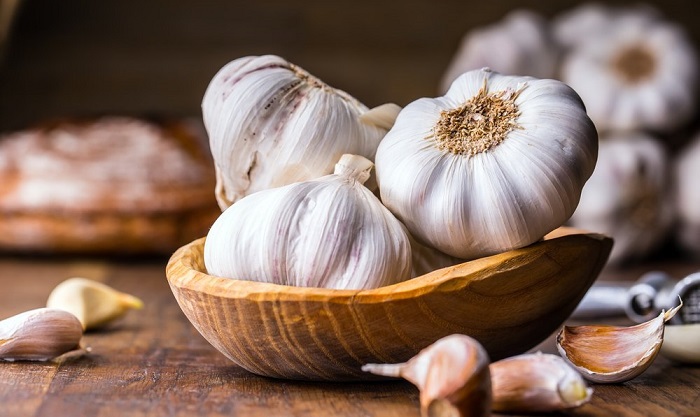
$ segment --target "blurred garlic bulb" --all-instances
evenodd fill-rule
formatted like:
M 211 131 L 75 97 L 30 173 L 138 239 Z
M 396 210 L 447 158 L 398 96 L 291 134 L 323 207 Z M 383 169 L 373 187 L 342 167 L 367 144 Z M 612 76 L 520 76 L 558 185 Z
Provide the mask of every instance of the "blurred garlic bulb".
M 441 92 L 447 91 L 452 83 L 458 76 L 467 71 L 487 67 L 503 74 L 516 75 L 525 75 L 540 78 L 552 78 L 555 74 L 558 56 L 557 48 L 551 37 L 548 24 L 543 17 L 533 12 L 525 10 L 516 10 L 508 14 L 500 21 L 494 24 L 472 30 L 464 36 L 456 52 L 441 81 Z
M 471 259 L 529 245 L 564 223 L 576 208 L 583 185 L 593 171 L 597 153 L 597 134 L 577 94 L 563 83 L 553 80 L 540 80 L 529 77 L 504 76 L 486 69 L 467 72 L 456 80 L 446 95 L 435 99 L 423 98 L 411 103 L 401 111 L 393 127 L 381 142 L 376 155 L 377 178 L 383 203 L 402 221 L 417 240 L 454 257 Z
M 675 233 L 677 240 L 682 247 L 695 255 L 700 255 L 700 189 L 697 184 L 700 177 L 700 134 L 698 134 L 686 148 L 682 149 L 674 164 L 675 196 L 675 204 L 677 212 L 678 222 Z
M 203 116 L 217 173 L 216 198 L 222 210 L 241 198 L 253 192 L 319 177 L 331 173 L 335 163 L 345 152 L 373 158 L 377 145 L 388 129 L 375 125 L 370 117 L 362 121 L 359 117 L 369 109 L 345 92 L 332 88 L 299 67 L 277 56 L 266 55 L 239 58 L 225 65 L 212 79 L 205 93 L 202 104 Z
M 216 276 L 294 286 L 345 289 L 376 288 L 409 279 L 411 271 L 411 250 L 408 236 L 402 224 L 384 207 L 376 196 L 362 184 L 368 179 L 373 164 L 362 156 L 344 155 L 336 166 L 335 173 L 324 177 L 251 194 L 225 210 L 213 225 L 207 237 L 204 249 L 204 261 L 208 273 Z
M 587 387 L 581 375 L 568 364 L 560 356 L 538 353 L 532 354 L 524 354 L 508 358 L 492 363 L 489 368 L 491 373 L 493 392 L 493 410 L 497 412 L 516 413 L 549 412 L 565 410 L 577 407 L 589 401 L 593 390 Z
M 569 52 L 562 64 L 561 80 L 568 84 L 580 94 L 592 119 L 599 131 L 649 129 L 657 131 L 669 131 L 688 121 L 694 110 L 698 67 L 696 53 L 689 39 L 679 26 L 663 20 L 653 13 L 633 10 L 627 13 L 622 10 L 608 18 L 606 22 L 592 25 L 596 32 L 581 36 L 583 40 Z
M 579 205 L 569 221 L 575 227 L 606 234 L 615 240 L 609 259 L 610 265 L 643 257 L 662 242 L 673 221 L 673 203 L 668 194 L 667 156 L 662 145 L 648 135 L 641 133 L 627 133 L 601 137 L 597 164 L 594 173 L 584 187 Z

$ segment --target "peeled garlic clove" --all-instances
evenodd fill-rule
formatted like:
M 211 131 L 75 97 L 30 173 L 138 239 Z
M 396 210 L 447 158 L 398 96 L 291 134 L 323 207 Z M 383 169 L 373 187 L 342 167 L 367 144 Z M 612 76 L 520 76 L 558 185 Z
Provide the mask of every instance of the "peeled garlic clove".
M 209 274 L 221 277 L 296 286 L 347 289 L 375 288 L 396 283 L 410 278 L 411 249 L 408 235 L 404 227 L 363 183 L 369 178 L 373 164 L 365 158 L 357 155 L 344 155 L 337 164 L 335 173 L 316 179 L 258 192 L 245 197 L 222 213 L 210 229 L 204 247 L 204 263 Z
M 666 357 L 677 362 L 691 364 L 700 364 L 700 324 L 685 324 L 683 325 L 670 325 L 665 327 L 664 339 L 661 349 L 661 354 Z
M 672 318 L 681 307 L 681 305 L 665 312 L 663 310 L 657 317 L 639 325 L 629 327 L 607 326 L 565 326 L 557 337 L 557 348 L 562 357 L 568 361 L 585 378 L 591 381 L 601 383 L 620 383 L 634 378 L 646 370 L 651 364 L 660 350 L 663 340 L 665 323 Z
M 638 260 L 659 246 L 667 236 L 674 219 L 674 209 L 668 186 L 668 158 L 664 149 L 660 142 L 647 134 L 637 132 L 601 135 L 597 162 L 594 172 L 583 188 L 580 204 L 568 222 L 574 227 L 603 233 L 612 237 L 615 242 L 609 258 L 609 264 L 619 264 L 626 261 Z
M 0 359 L 8 361 L 20 360 L 35 361 L 44 361 L 53 359 L 65 353 L 78 349 L 83 333 L 81 322 L 72 314 L 63 310 L 44 308 L 40 308 L 22 313 L 0 321 Z
M 375 124 L 363 122 L 360 117 L 368 111 L 367 107 L 345 92 L 332 88 L 303 69 L 277 56 L 266 55 L 239 58 L 225 65 L 212 79 L 202 101 L 203 117 L 217 174 L 217 201 L 223 210 L 246 195 L 262 190 L 316 178 L 332 173 L 335 162 L 345 153 L 357 154 L 373 159 L 377 145 L 387 130 Z
M 491 381 L 488 364 L 489 358 L 484 348 L 474 339 L 466 335 L 454 334 L 441 339 L 421 351 L 407 362 L 396 364 L 365 364 L 361 370 L 378 375 L 403 378 L 417 386 L 420 391 L 421 414 L 425 417 L 430 416 L 456 417 L 461 416 L 489 416 L 491 405 Z
M 381 142 L 376 155 L 376 171 L 382 202 L 401 220 L 416 239 L 446 254 L 463 259 L 472 259 L 526 246 L 535 242 L 564 223 L 575 210 L 584 184 L 594 170 L 599 137 L 579 97 L 571 88 L 558 81 L 501 75 L 487 69 L 466 72 L 456 79 L 445 96 L 436 98 L 421 98 L 403 108 L 394 125 Z
M 577 407 L 589 401 L 593 390 L 587 387 L 581 375 L 577 372 L 561 358 L 556 355 L 537 353 L 519 355 L 492 363 L 489 367 L 491 374 L 493 397 L 493 411 L 509 413 L 546 412 L 558 411 Z
M 554 78 L 558 57 L 558 49 L 551 36 L 548 23 L 543 16 L 528 10 L 521 9 L 510 12 L 502 20 L 487 26 L 477 28 L 466 33 L 461 42 L 441 81 L 441 92 L 449 90 L 450 85 L 458 76 L 467 71 L 487 67 L 504 74 L 530 76 L 541 78 Z
M 84 329 L 88 330 L 98 328 L 122 316 L 130 309 L 140 309 L 144 306 L 141 300 L 129 294 L 118 291 L 102 283 L 83 278 L 76 277 L 65 280 L 53 289 L 47 300 L 47 307 L 59 309 L 70 312 L 80 320 Z

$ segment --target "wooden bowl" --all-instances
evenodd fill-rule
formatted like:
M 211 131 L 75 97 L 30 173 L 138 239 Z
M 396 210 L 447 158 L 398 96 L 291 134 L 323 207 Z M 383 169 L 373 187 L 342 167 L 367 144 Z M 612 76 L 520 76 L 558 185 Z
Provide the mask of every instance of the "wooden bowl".
M 562 227 L 533 245 L 439 270 L 398 284 L 370 290 L 338 290 L 287 286 L 216 277 L 206 274 L 203 259 L 204 237 L 179 249 L 170 259 L 166 273 L 171 288 L 181 308 L 194 327 L 217 349 L 234 362 L 252 373 L 277 378 L 312 380 L 353 380 L 374 378 L 359 369 L 365 363 L 402 363 L 439 338 L 455 333 L 467 334 L 481 342 L 493 360 L 525 352 L 553 333 L 570 315 L 604 266 L 612 246 L 612 239 Z

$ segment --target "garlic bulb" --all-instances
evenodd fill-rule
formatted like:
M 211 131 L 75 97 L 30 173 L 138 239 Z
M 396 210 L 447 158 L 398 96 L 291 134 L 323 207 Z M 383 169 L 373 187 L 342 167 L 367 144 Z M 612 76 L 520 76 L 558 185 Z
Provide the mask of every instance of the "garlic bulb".
M 490 364 L 490 368 L 493 391 L 493 410 L 497 412 L 514 413 L 549 412 L 569 409 L 577 407 L 589 401 L 593 390 L 587 387 L 585 382 L 581 376 L 559 356 L 537 352 L 533 354 L 525 354 L 511 357 Z
M 700 255 L 700 188 L 698 188 L 698 178 L 700 178 L 700 134 L 697 134 L 688 146 L 681 150 L 673 167 L 673 172 L 675 183 L 675 191 L 674 200 L 678 220 L 675 232 L 676 238 L 680 246 L 694 255 Z
M 253 192 L 319 177 L 331 173 L 335 163 L 343 153 L 359 154 L 372 159 L 377 146 L 387 129 L 374 124 L 371 117 L 362 122 L 359 117 L 369 109 L 345 92 L 332 88 L 299 67 L 273 55 L 241 57 L 225 65 L 212 79 L 202 101 L 203 116 L 217 173 L 216 198 L 222 210 L 241 198 Z
M 647 129 L 659 131 L 669 131 L 688 121 L 694 110 L 698 67 L 696 53 L 689 39 L 679 26 L 663 20 L 652 13 L 634 11 L 627 13 L 621 11 L 595 27 L 596 32 L 588 34 L 564 59 L 561 71 L 561 78 L 581 95 L 589 114 L 599 131 Z
M 441 81 L 441 92 L 447 91 L 452 83 L 458 76 L 467 71 L 487 67 L 504 74 L 515 75 L 525 75 L 541 78 L 552 78 L 555 74 L 558 57 L 557 48 L 549 32 L 549 26 L 543 17 L 531 11 L 525 10 L 514 10 L 497 23 L 470 31 L 463 38 Z
M 484 348 L 473 338 L 460 334 L 452 334 L 436 341 L 405 363 L 391 364 L 364 364 L 361 370 L 378 375 L 404 378 L 418 387 L 420 391 L 421 417 L 466 417 L 489 416 L 492 399 L 491 381 L 489 369 L 489 358 Z
M 601 136 L 597 165 L 593 174 L 584 187 L 579 205 L 569 221 L 575 227 L 607 234 L 615 240 L 609 259 L 611 265 L 641 258 L 659 245 L 667 234 L 674 218 L 672 201 L 668 195 L 667 155 L 662 145 L 647 134 L 640 133 L 628 133 L 605 136 Z
M 529 245 L 564 223 L 576 208 L 583 185 L 593 171 L 597 153 L 597 134 L 577 94 L 563 83 L 553 80 L 540 80 L 529 77 L 504 76 L 486 69 L 466 72 L 456 80 L 446 95 L 435 99 L 425 98 L 412 102 L 401 111 L 394 125 L 381 142 L 376 154 L 376 170 L 382 201 L 407 227 L 416 239 L 454 257 L 471 259 Z
M 655 318 L 635 326 L 626 327 L 599 325 L 565 326 L 557 336 L 556 342 L 560 355 L 576 369 L 585 378 L 596 383 L 618 383 L 630 380 L 644 372 L 651 364 L 659 352 L 663 342 L 665 325 L 677 312 L 682 306 L 682 304 L 667 311 L 663 311 Z
M 252 194 L 225 210 L 213 225 L 207 237 L 204 249 L 204 261 L 208 273 L 216 276 L 296 286 L 347 289 L 374 288 L 410 279 L 411 265 L 411 250 L 408 236 L 402 224 L 386 209 L 372 192 L 362 185 L 368 178 L 373 163 L 361 156 L 344 155 L 336 166 L 335 173 L 318 179 L 293 184 Z

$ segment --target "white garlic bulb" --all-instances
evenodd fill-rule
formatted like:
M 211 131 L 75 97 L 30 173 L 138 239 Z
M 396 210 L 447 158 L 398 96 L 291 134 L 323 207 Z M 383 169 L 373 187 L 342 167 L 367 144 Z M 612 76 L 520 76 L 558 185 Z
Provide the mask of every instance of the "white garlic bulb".
M 674 202 L 676 207 L 678 219 L 676 233 L 676 239 L 681 247 L 693 254 L 700 255 L 700 188 L 698 184 L 700 177 L 700 134 L 698 133 L 688 146 L 682 149 L 674 163 L 673 172 L 675 184 L 675 191 Z
M 560 81 L 501 75 L 486 69 L 467 72 L 456 80 L 445 96 L 433 99 L 423 98 L 412 102 L 401 111 L 394 125 L 381 142 L 376 154 L 376 172 L 383 203 L 403 222 L 416 239 L 452 256 L 470 259 L 529 245 L 564 223 L 576 208 L 583 185 L 593 171 L 597 153 L 597 134 L 578 95 Z
M 651 12 L 633 10 L 628 13 L 621 11 L 595 27 L 596 32 L 590 34 L 568 53 L 562 64 L 561 78 L 581 95 L 589 114 L 599 131 L 611 131 L 645 129 L 660 131 L 670 131 L 687 122 L 694 110 L 698 67 L 696 53 L 689 39 L 679 26 L 663 20 Z
M 222 210 L 246 195 L 257 191 L 315 178 L 332 173 L 335 162 L 345 153 L 357 154 L 373 159 L 377 145 L 388 129 L 373 124 L 370 117 L 363 121 L 359 117 L 369 109 L 345 92 L 332 88 L 299 67 L 277 56 L 266 55 L 239 58 L 225 65 L 210 82 L 202 102 L 203 116 L 217 173 L 216 198 Z
M 601 137 L 598 160 L 594 173 L 584 187 L 579 205 L 569 222 L 576 227 L 609 235 L 615 240 L 609 259 L 610 265 L 641 258 L 661 243 L 668 232 L 674 218 L 672 201 L 668 193 L 668 159 L 663 147 L 658 141 L 643 133 L 627 133 Z
M 411 250 L 408 235 L 403 225 L 384 207 L 376 196 L 362 184 L 368 179 L 373 164 L 364 157 L 345 154 L 336 165 L 335 173 L 317 179 L 262 191 L 246 196 L 224 211 L 213 225 L 207 237 L 204 249 L 204 261 L 208 273 L 216 276 L 294 286 L 346 289 L 367 289 L 393 284 L 411 278 Z
M 441 80 L 441 92 L 447 91 L 453 81 L 460 75 L 466 71 L 488 67 L 502 74 L 519 75 L 525 75 L 541 78 L 552 78 L 555 74 L 558 57 L 557 48 L 549 32 L 549 25 L 543 17 L 531 11 L 525 10 L 516 10 L 511 12 L 500 21 L 494 24 L 472 30 L 466 33 L 461 42 L 456 53 Z

